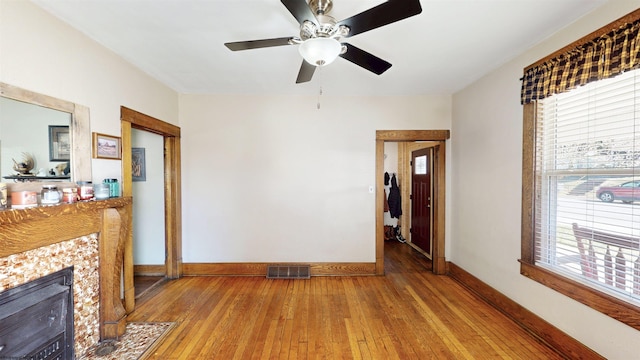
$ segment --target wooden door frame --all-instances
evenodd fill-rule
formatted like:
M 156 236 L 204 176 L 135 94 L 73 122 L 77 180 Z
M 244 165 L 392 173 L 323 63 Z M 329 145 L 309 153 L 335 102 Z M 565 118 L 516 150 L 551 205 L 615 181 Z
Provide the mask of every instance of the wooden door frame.
M 172 279 L 181 277 L 183 272 L 182 265 L 181 192 L 181 177 L 180 128 L 176 126 L 128 108 L 121 106 L 122 161 L 123 187 L 123 196 L 132 196 L 131 130 L 136 129 L 150 132 L 163 136 L 164 150 L 164 185 L 165 229 L 165 261 L 166 277 Z M 131 237 L 127 243 L 125 262 L 125 269 L 129 269 L 131 275 L 125 277 L 125 289 L 133 289 L 133 245 Z
M 375 222 L 376 254 L 375 270 L 377 275 L 384 275 L 384 221 L 383 217 L 384 209 L 384 142 L 401 142 L 434 141 L 434 149 L 433 200 L 433 249 L 432 253 L 433 261 L 433 272 L 437 274 L 446 274 L 445 249 L 445 188 L 446 142 L 450 137 L 450 130 L 376 130 L 376 218 Z

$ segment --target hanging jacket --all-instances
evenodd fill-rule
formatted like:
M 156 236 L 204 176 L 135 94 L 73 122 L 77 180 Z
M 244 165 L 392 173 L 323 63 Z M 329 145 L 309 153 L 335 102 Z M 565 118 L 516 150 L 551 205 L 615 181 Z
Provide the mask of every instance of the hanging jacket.
M 401 202 L 401 197 L 400 190 L 398 186 L 395 174 L 393 174 L 391 178 L 391 185 L 389 194 L 388 199 L 389 210 L 391 218 L 398 218 L 402 215 Z

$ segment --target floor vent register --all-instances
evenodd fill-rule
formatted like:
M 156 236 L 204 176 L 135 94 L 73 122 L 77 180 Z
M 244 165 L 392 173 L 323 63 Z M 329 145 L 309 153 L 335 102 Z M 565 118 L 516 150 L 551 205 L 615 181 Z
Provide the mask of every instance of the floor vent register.
M 310 279 L 310 265 L 270 265 L 267 269 L 267 279 Z

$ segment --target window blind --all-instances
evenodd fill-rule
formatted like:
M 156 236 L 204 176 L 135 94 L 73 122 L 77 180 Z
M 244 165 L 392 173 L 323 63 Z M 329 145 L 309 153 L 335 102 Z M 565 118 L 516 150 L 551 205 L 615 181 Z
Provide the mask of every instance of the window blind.
M 535 254 L 536 264 L 567 276 L 636 305 L 640 305 L 640 70 L 631 70 L 615 77 L 590 83 L 572 90 L 540 100 L 537 104 L 536 157 L 536 196 L 535 221 Z

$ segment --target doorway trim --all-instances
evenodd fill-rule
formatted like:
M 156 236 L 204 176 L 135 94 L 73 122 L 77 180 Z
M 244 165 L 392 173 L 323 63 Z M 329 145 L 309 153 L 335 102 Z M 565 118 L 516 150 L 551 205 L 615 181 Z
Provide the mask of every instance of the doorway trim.
M 132 177 L 131 150 L 132 146 L 131 129 L 143 130 L 163 136 L 164 152 L 164 175 L 165 257 L 165 271 L 167 279 L 175 279 L 181 277 L 183 272 L 182 265 L 181 192 L 181 179 L 180 128 L 176 126 L 128 108 L 121 105 L 122 164 L 123 188 L 123 196 L 133 197 L 132 188 Z M 133 288 L 133 243 L 131 238 L 127 243 L 127 249 L 125 249 L 125 268 L 130 270 L 131 276 L 125 277 L 125 289 Z
M 376 218 L 375 222 L 376 254 L 375 270 L 377 275 L 384 275 L 384 221 L 383 217 L 384 207 L 384 142 L 401 142 L 432 141 L 434 145 L 434 162 L 433 187 L 434 191 L 433 200 L 433 273 L 438 274 L 446 274 L 445 249 L 445 188 L 446 142 L 450 137 L 450 130 L 376 130 Z

